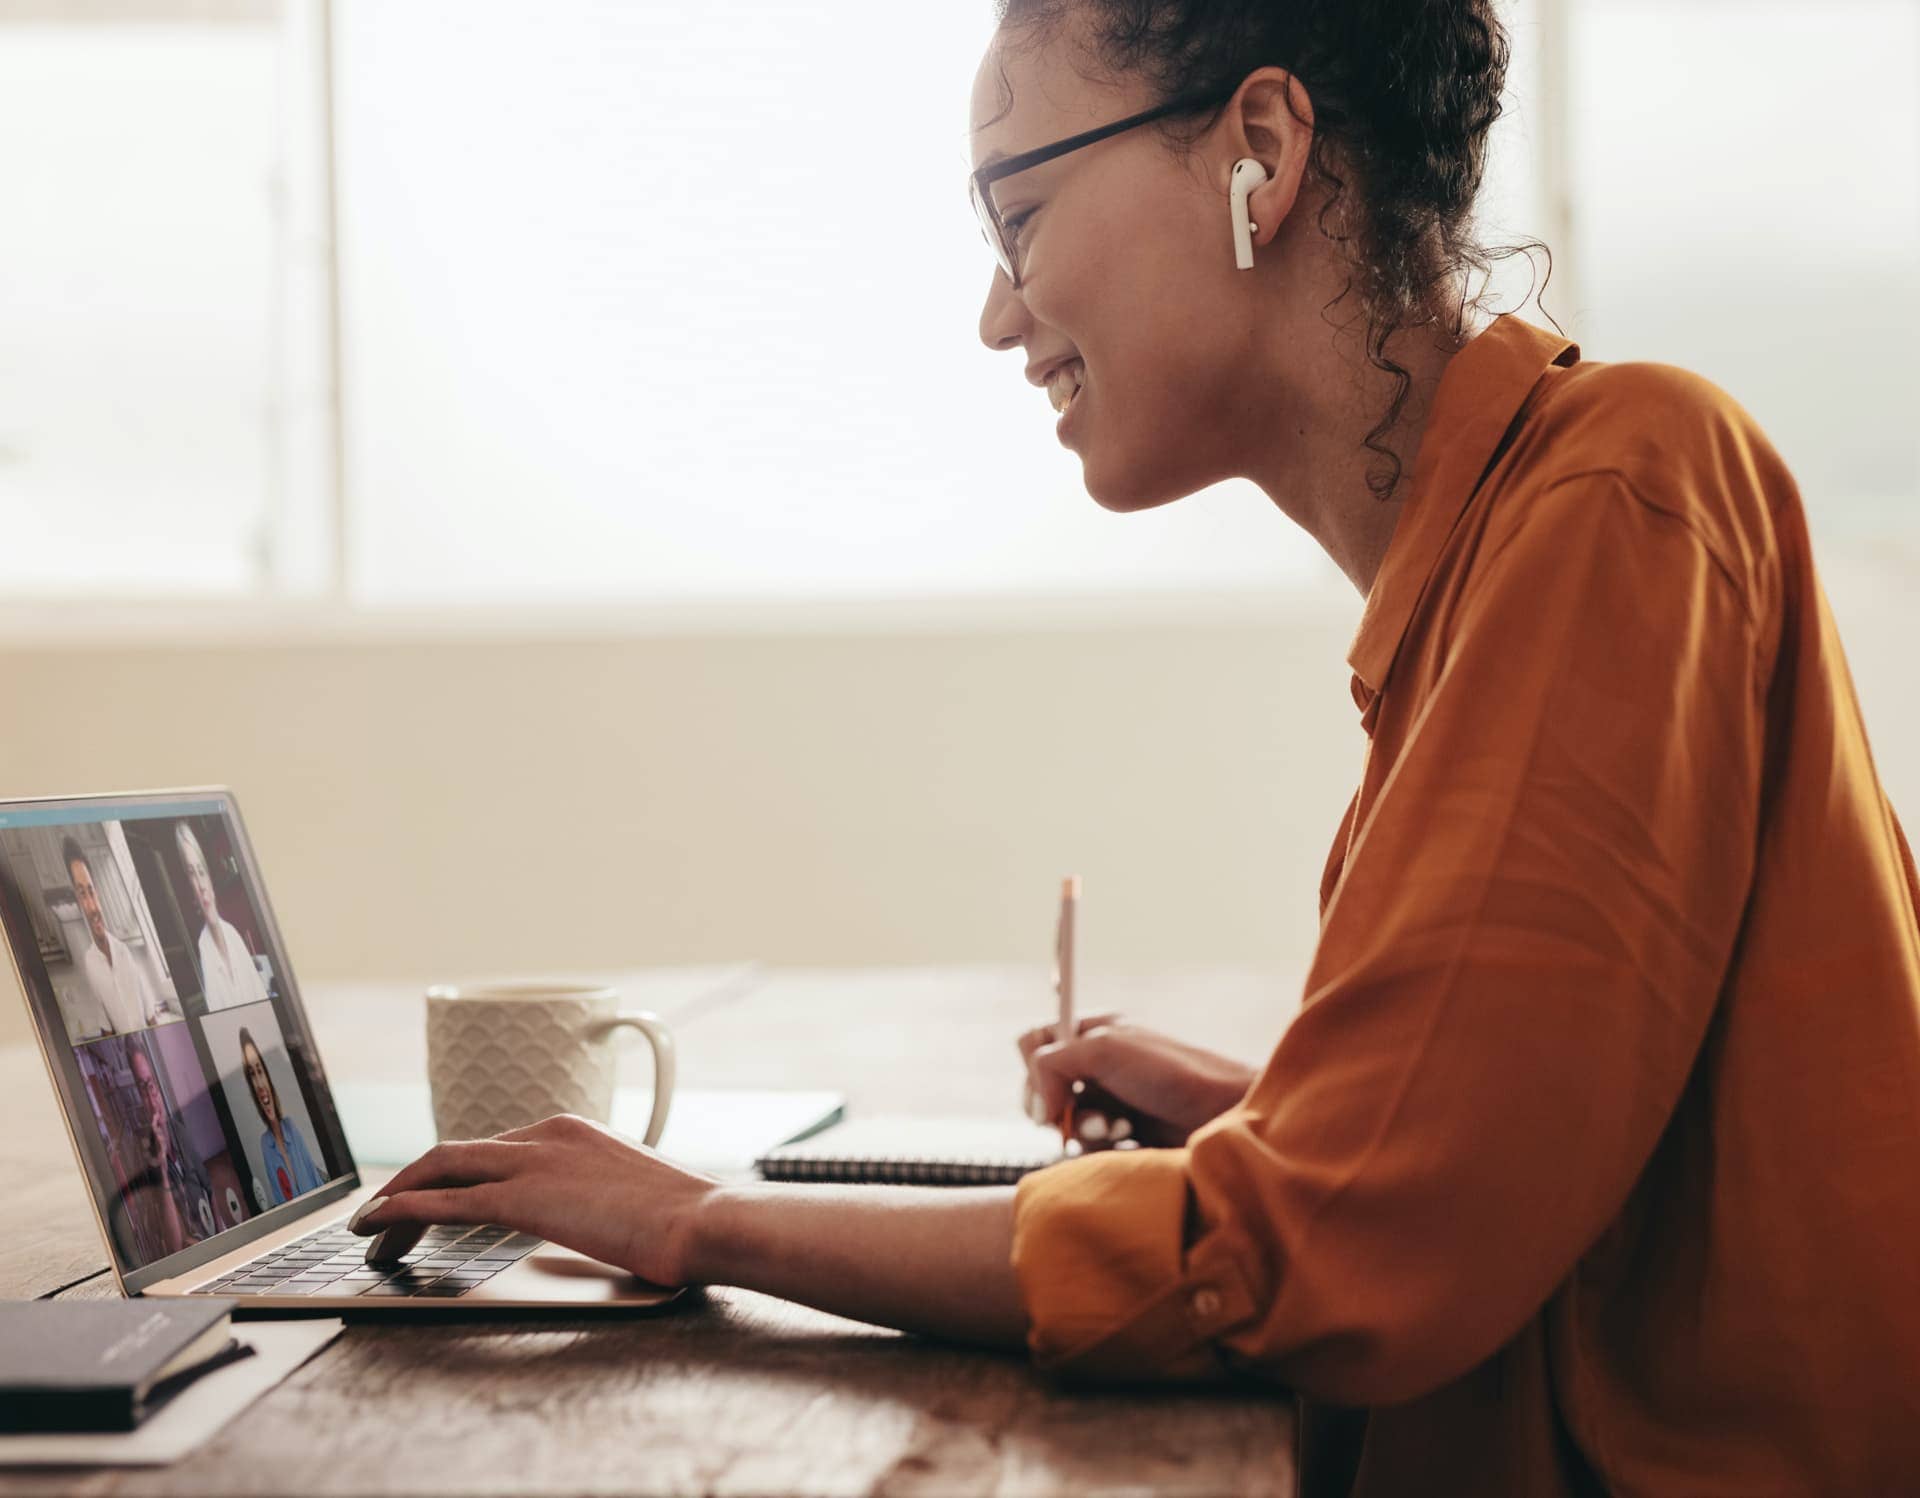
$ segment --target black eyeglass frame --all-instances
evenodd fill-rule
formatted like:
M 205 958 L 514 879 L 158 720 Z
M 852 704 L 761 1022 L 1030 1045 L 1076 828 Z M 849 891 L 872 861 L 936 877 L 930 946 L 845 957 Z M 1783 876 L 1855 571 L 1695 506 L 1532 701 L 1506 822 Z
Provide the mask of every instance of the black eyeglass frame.
M 990 189 L 997 181 L 1144 124 L 1179 113 L 1189 113 L 1226 104 L 1237 91 L 1237 87 L 1214 95 L 1177 98 L 1121 120 L 1014 155 L 974 170 L 970 176 L 970 196 L 983 233 L 1011 287 L 1019 289 L 1020 279 L 1004 224 Z

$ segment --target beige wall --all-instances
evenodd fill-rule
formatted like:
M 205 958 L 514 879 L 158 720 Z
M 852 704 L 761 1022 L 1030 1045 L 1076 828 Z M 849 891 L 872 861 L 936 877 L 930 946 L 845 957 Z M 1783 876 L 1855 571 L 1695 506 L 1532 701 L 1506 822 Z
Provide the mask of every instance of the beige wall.
M 408 976 L 755 959 L 778 965 L 1046 960 L 1059 875 L 1083 874 L 1085 971 L 1249 963 L 1296 982 L 1316 937 L 1318 873 L 1362 760 L 1344 653 L 1359 612 L 1357 597 L 1327 592 L 1254 610 L 1174 610 L 1175 618 L 1017 617 L 1000 630 L 916 620 L 875 635 L 808 626 L 646 636 L 600 623 L 507 640 L 517 625 L 463 626 L 444 639 L 418 626 L 265 630 L 265 639 L 207 642 L 189 628 L 131 643 L 116 629 L 91 642 L 27 630 L 0 657 L 9 716 L 0 789 L 18 795 L 224 782 L 240 794 L 295 962 L 308 977 Z M 1920 815 L 1920 694 L 1908 657 L 1920 606 L 1874 570 L 1828 577 L 1885 784 L 1908 820 Z M 18 1015 L 0 1009 L 0 1037 L 19 1034 Z

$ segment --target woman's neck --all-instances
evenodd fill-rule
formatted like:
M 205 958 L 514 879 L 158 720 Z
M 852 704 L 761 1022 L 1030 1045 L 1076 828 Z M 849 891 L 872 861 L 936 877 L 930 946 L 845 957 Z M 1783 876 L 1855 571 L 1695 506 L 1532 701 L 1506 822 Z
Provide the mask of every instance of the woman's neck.
M 1374 366 L 1366 352 L 1367 319 L 1353 317 L 1327 340 L 1319 309 L 1323 299 L 1314 299 L 1313 329 L 1295 327 L 1282 318 L 1254 333 L 1247 366 L 1256 385 L 1264 368 L 1274 386 L 1306 392 L 1290 419 L 1270 424 L 1263 449 L 1255 454 L 1247 474 L 1277 506 L 1316 541 L 1364 599 L 1370 593 L 1410 492 L 1413 471 L 1441 379 L 1452 359 L 1494 320 L 1482 309 L 1467 305 L 1458 334 L 1435 324 L 1402 328 L 1388 343 L 1384 356 L 1405 371 L 1409 381 L 1396 424 L 1378 440 L 1400 462 L 1397 482 L 1385 501 L 1375 496 L 1369 478 L 1390 471 L 1384 455 L 1364 442 L 1398 393 L 1398 378 Z M 1308 279 L 1333 275 L 1331 297 L 1345 268 L 1329 259 L 1309 270 Z

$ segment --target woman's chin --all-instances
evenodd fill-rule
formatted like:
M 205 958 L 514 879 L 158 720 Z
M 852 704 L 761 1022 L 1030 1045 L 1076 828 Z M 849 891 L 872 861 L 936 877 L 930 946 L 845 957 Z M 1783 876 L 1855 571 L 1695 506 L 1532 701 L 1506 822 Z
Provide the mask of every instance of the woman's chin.
M 1169 491 L 1163 486 L 1143 486 L 1138 480 L 1138 470 L 1128 472 L 1123 464 L 1118 473 L 1083 456 L 1083 482 L 1089 496 L 1104 509 L 1116 513 L 1131 513 L 1165 504 L 1189 491 L 1181 490 Z

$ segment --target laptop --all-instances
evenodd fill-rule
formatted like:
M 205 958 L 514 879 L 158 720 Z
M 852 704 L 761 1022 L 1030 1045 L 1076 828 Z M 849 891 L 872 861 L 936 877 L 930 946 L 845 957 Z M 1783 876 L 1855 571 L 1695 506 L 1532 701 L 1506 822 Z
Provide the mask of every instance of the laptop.
M 436 1226 L 395 1263 L 369 1263 L 367 1239 L 347 1232 L 346 1221 L 378 1188 L 362 1181 L 342 1128 L 327 1073 L 233 795 L 224 787 L 0 802 L 0 924 L 119 1285 L 127 1295 L 233 1297 L 236 1314 L 442 1314 L 485 1308 L 626 1309 L 664 1305 L 686 1291 L 654 1285 L 558 1245 L 499 1226 Z

